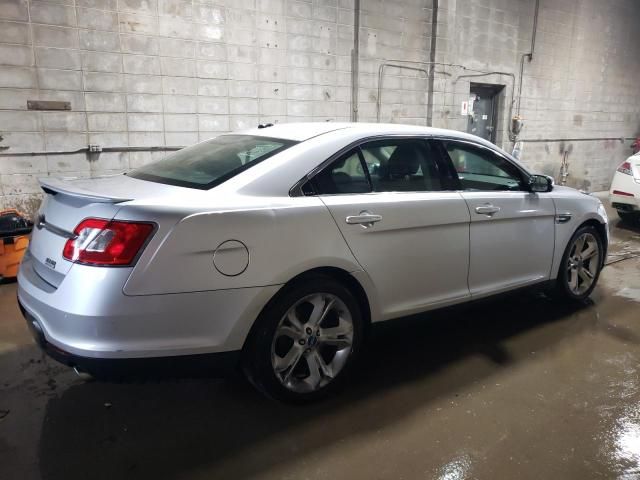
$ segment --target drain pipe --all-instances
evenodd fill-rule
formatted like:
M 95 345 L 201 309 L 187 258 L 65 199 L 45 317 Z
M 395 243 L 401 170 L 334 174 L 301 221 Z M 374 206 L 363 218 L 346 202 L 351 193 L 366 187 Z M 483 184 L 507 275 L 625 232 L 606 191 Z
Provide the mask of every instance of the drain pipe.
M 359 69 L 360 25 L 360 0 L 354 0 L 354 43 L 352 51 L 352 80 L 351 78 L 352 85 L 351 100 L 352 106 L 351 119 L 354 123 L 358 121 L 358 100 L 359 78 Z
M 518 92 L 516 114 L 519 115 L 520 111 L 522 92 L 523 79 L 524 69 L 524 62 L 526 57 L 530 63 L 533 60 L 535 49 L 539 11 L 540 0 L 536 0 L 531 41 L 530 52 L 522 55 L 520 63 L 519 83 Z
M 433 107 L 435 76 L 436 46 L 437 48 L 437 27 L 439 4 L 439 0 L 433 0 L 432 11 L 432 20 L 430 50 L 430 66 L 428 76 L 428 87 L 427 110 L 427 126 L 431 127 L 433 124 Z

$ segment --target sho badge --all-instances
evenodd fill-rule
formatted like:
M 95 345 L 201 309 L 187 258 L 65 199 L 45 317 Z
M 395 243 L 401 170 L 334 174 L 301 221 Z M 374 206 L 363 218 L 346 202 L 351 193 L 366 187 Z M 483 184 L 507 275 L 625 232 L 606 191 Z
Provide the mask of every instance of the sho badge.
M 51 268 L 55 270 L 56 262 L 50 258 L 47 257 L 45 260 L 45 264 Z

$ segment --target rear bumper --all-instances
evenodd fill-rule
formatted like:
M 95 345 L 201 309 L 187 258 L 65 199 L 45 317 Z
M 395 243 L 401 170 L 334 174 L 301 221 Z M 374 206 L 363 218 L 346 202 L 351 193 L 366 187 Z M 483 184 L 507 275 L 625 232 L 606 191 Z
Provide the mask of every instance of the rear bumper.
M 42 350 L 55 360 L 67 366 L 75 368 L 79 371 L 86 372 L 102 377 L 136 377 L 193 376 L 217 374 L 226 374 L 232 371 L 239 365 L 241 350 L 208 354 L 188 355 L 169 357 L 107 359 L 85 357 L 73 354 L 59 348 L 48 342 L 39 323 L 22 305 L 18 299 L 18 304 L 35 341 Z
M 35 336 L 50 354 L 64 363 L 78 365 L 88 359 L 145 359 L 240 351 L 252 324 L 263 307 L 279 287 L 275 286 L 162 295 L 128 296 L 123 294 L 122 287 L 128 275 L 128 269 L 98 269 L 76 265 L 69 272 L 57 288 L 46 283 L 33 268 L 34 257 L 27 255 L 21 266 L 18 276 L 18 300 Z

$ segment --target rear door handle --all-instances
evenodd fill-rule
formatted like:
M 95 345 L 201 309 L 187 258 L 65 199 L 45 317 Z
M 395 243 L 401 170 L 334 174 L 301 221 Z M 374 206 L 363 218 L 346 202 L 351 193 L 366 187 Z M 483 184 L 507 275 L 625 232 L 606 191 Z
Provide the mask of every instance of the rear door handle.
M 500 211 L 502 209 L 499 207 L 497 207 L 490 204 L 486 204 L 486 205 L 476 207 L 474 211 L 478 214 L 481 214 L 489 216 L 491 216 Z
M 346 224 L 359 224 L 366 228 L 373 226 L 373 224 L 382 220 L 382 216 L 364 211 L 358 215 L 352 216 L 346 216 Z

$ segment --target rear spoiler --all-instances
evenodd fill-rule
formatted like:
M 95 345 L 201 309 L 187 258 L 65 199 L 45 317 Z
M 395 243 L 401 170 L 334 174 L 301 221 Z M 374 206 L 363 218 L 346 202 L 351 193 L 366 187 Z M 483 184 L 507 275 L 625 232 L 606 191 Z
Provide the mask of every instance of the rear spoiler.
M 56 178 L 48 177 L 38 179 L 42 189 L 46 193 L 53 195 L 60 194 L 97 203 L 119 203 L 133 200 L 130 198 L 125 198 L 99 194 L 76 186 L 69 182 L 66 182 Z

